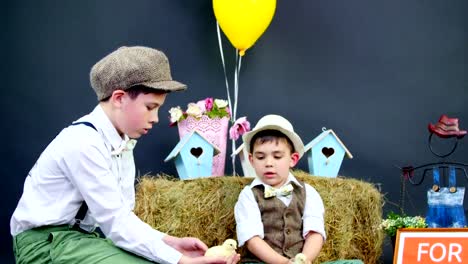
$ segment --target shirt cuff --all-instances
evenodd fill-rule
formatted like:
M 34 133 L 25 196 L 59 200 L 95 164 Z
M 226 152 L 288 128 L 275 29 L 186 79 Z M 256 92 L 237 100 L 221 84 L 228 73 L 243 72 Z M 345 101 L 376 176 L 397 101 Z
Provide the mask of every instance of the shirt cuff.
M 321 235 L 322 235 L 324 242 L 326 239 L 326 234 L 324 228 L 324 224 L 322 221 L 320 224 L 318 220 L 314 221 L 304 221 L 303 230 L 303 237 L 305 238 L 310 231 L 318 233 Z
M 180 260 L 183 254 L 172 247 L 168 245 L 163 241 L 163 237 L 168 235 L 157 230 L 154 230 L 156 234 L 155 237 L 156 243 L 154 244 L 153 251 L 153 255 L 155 256 L 156 262 L 161 263 L 177 264 Z
M 239 247 L 241 247 L 249 240 L 255 236 L 259 236 L 262 240 L 264 237 L 264 236 L 263 232 L 259 232 L 259 230 L 254 227 L 254 225 L 246 223 L 244 225 L 240 224 L 236 225 L 239 227 L 238 230 L 242 230 L 242 232 L 237 232 Z

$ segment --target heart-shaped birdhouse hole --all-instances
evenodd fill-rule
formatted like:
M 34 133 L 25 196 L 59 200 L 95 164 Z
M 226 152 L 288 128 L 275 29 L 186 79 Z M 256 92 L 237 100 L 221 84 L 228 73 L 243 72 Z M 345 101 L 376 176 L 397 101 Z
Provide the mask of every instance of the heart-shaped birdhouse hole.
M 322 152 L 325 157 L 328 158 L 333 155 L 335 151 L 334 150 L 333 148 L 324 147 L 323 149 L 322 147 Z
M 202 155 L 203 151 L 204 150 L 200 147 L 195 147 L 197 148 L 191 148 L 190 153 L 197 158 L 198 158 Z

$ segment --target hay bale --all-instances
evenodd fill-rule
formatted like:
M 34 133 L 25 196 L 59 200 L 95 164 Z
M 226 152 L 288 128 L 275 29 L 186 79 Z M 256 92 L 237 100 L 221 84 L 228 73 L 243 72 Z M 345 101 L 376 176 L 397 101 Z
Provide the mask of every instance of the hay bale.
M 160 231 L 179 237 L 188 236 L 198 237 L 209 246 L 218 245 L 228 238 L 236 238 L 235 224 L 233 208 L 239 194 L 243 187 L 251 182 L 253 178 L 233 177 L 216 177 L 182 181 L 162 175 L 154 177 L 150 176 L 142 177 L 137 185 L 135 213 L 144 221 Z M 371 184 L 360 180 L 345 178 L 328 178 L 312 176 L 302 171 L 294 171 L 297 178 L 306 182 L 315 187 L 322 197 L 326 211 L 325 221 L 326 225 L 327 240 L 316 263 L 332 260 L 343 259 L 360 259 L 367 263 L 377 263 L 382 253 L 382 246 L 384 235 L 379 228 L 381 221 L 383 199 L 379 191 Z

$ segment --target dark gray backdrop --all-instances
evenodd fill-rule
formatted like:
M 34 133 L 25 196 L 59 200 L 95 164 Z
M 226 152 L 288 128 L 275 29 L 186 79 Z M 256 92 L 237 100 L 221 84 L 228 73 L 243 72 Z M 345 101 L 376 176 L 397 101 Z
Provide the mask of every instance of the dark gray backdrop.
M 404 0 L 384 1 L 362 0 L 355 1 L 305 0 L 292 1 L 278 0 L 276 13 L 270 27 L 244 58 L 240 80 L 238 116 L 246 116 L 254 123 L 263 115 L 273 113 L 284 115 L 291 121 L 305 142 L 312 140 L 325 127 L 333 129 L 356 158 L 344 161 L 339 174 L 372 182 L 380 187 L 387 200 L 384 211 L 397 210 L 400 194 L 400 174 L 396 166 L 417 165 L 438 160 L 427 149 L 427 124 L 436 122 L 442 113 L 460 118 L 460 128 L 468 129 L 467 89 L 468 41 L 468 1 L 410 1 Z M 25 176 L 43 149 L 64 126 L 93 109 L 97 102 L 88 80 L 89 69 L 98 60 L 121 45 L 145 45 L 163 50 L 169 57 L 174 78 L 189 85 L 188 92 L 170 95 L 160 114 L 160 124 L 138 143 L 135 155 L 139 174 L 176 173 L 173 164 L 165 164 L 163 160 L 178 141 L 177 129 L 168 127 L 167 112 L 171 106 L 180 105 L 206 97 L 227 98 L 219 54 L 211 1 L 102 0 L 26 1 L 7 1 L 1 11 L 2 26 L 2 108 L 1 189 L 3 194 L 0 226 L 2 263 L 13 263 L 9 230 L 9 219 L 21 194 Z M 409 186 L 405 209 L 410 214 L 424 214 L 426 189 L 432 184 L 426 179 L 422 187 Z M 450 160 L 467 163 L 468 141 L 464 139 Z M 233 49 L 224 38 L 229 74 L 233 71 Z M 387 242 L 382 260 L 391 263 L 391 247 Z M 297 166 L 301 169 L 307 169 L 304 159 Z M 467 180 L 459 177 L 459 185 L 466 186 Z M 227 161 L 227 174 L 232 171 Z

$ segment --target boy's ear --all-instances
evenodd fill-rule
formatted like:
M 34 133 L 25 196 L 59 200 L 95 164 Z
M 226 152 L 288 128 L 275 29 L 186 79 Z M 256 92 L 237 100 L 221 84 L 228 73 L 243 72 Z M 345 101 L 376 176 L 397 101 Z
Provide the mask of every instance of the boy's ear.
M 299 159 L 299 153 L 297 152 L 295 152 L 291 154 L 291 159 L 290 166 L 291 168 L 295 166 L 298 163 Z
M 251 164 L 253 163 L 253 156 L 250 152 L 248 156 L 248 157 Z
M 113 104 L 117 104 L 117 106 L 120 106 L 122 103 L 123 97 L 126 93 L 125 91 L 118 89 L 120 90 L 117 90 L 113 91 L 110 100 L 111 100 Z

